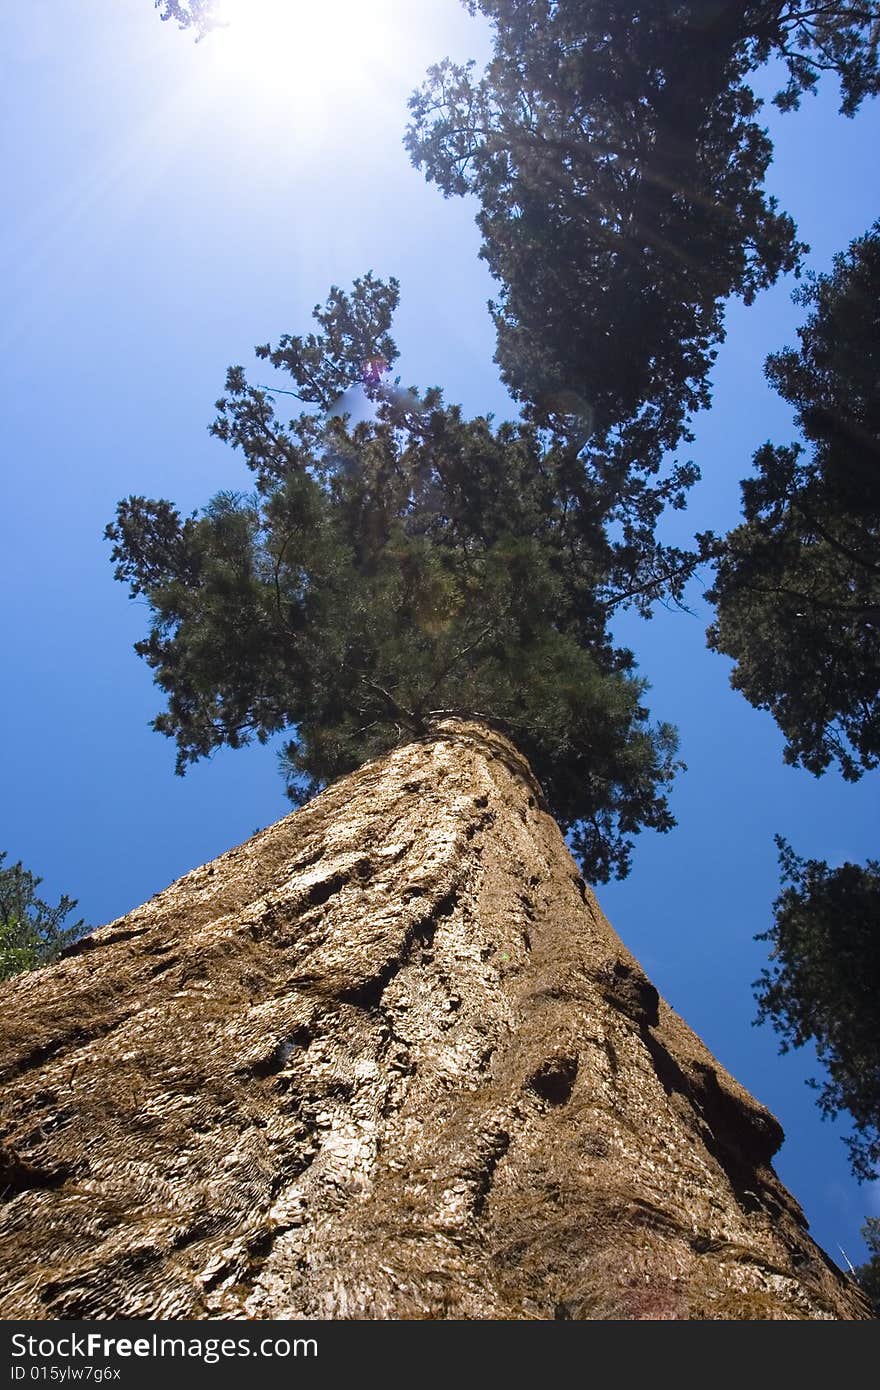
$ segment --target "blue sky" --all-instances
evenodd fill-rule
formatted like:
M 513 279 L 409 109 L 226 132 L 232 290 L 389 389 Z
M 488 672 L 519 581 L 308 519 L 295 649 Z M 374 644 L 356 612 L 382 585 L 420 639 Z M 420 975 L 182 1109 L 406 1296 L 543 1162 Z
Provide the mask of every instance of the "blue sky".
M 43 877 L 46 896 L 71 893 L 93 925 L 110 920 L 288 811 L 272 748 L 219 754 L 181 779 L 173 777 L 173 747 L 147 727 L 160 699 L 131 645 L 145 631 L 147 612 L 113 582 L 103 530 L 123 495 L 167 496 L 186 510 L 245 480 L 239 457 L 206 434 L 229 362 L 255 366 L 252 345 L 307 328 L 312 305 L 368 269 L 401 279 L 402 302 L 395 329 L 405 381 L 441 385 L 471 413 L 509 410 L 492 362 L 493 334 L 485 305 L 493 286 L 478 256 L 472 205 L 444 200 L 411 169 L 401 144 L 406 98 L 430 61 L 485 54 L 486 32 L 453 0 L 325 1 L 303 30 L 259 38 L 248 63 L 159 22 L 149 0 L 32 0 L 3 8 L 0 143 L 7 214 L 0 232 L 3 446 L 2 615 L 4 755 L 0 847 Z M 729 662 L 705 650 L 706 609 L 696 584 L 689 613 L 660 611 L 651 623 L 625 618 L 618 627 L 652 685 L 651 712 L 679 725 L 687 768 L 674 791 L 675 832 L 641 837 L 631 878 L 599 890 L 601 905 L 661 990 L 730 1070 L 780 1117 L 788 1137 L 775 1166 L 805 1209 L 815 1236 L 836 1259 L 865 1257 L 858 1231 L 867 1212 L 880 1213 L 880 1191 L 853 1182 L 838 1125 L 822 1121 L 805 1081 L 817 1068 L 803 1052 L 779 1058 L 771 1030 L 753 1028 L 752 984 L 766 957 L 754 934 L 767 928 L 778 879 L 772 834 L 782 831 L 800 853 L 838 861 L 876 856 L 879 802 L 877 777 L 849 787 L 833 772 L 819 780 L 783 766 L 776 725 L 728 689 Z M 764 384 L 765 353 L 792 341 L 801 314 L 782 283 L 750 309 L 730 308 L 728 341 L 717 363 L 714 409 L 700 421 L 691 451 L 705 474 L 683 519 L 688 528 L 726 530 L 738 517 L 738 485 L 758 444 L 791 439 L 791 412 Z M 880 110 L 870 105 L 852 122 L 838 116 L 831 87 L 785 119 L 765 110 L 777 144 L 769 185 L 794 217 L 818 270 L 877 217 Z

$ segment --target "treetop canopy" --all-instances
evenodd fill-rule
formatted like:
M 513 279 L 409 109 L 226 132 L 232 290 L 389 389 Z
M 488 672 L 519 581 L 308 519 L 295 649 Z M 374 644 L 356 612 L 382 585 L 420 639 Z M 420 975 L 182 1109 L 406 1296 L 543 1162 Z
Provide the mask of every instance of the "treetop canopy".
M 527 755 L 592 879 L 627 871 L 633 834 L 646 825 L 663 831 L 672 824 L 665 791 L 678 765 L 674 730 L 650 724 L 631 652 L 612 645 L 607 620 L 617 606 L 678 597 L 695 559 L 654 539 L 657 511 L 680 498 L 688 478 L 678 471 L 650 487 L 643 479 L 621 490 L 621 479 L 570 438 L 526 422 L 497 424 L 489 416 L 467 420 L 438 390 L 403 389 L 389 374 L 398 352 L 389 331 L 399 287 L 367 274 L 347 293 L 335 287 L 314 314 L 318 331 L 257 348 L 258 357 L 285 372 L 291 388 L 251 387 L 242 366 L 231 367 L 211 432 L 241 451 L 253 479 L 251 492 L 219 494 L 200 512 L 183 519 L 169 500 L 128 497 L 108 530 L 118 577 L 149 602 L 152 627 L 137 647 L 169 701 L 154 726 L 177 741 L 179 770 L 221 745 L 235 746 L 290 729 L 284 764 L 292 797 L 300 801 L 328 781 L 449 714 L 488 719 L 507 729 Z M 353 425 L 339 402 L 357 382 L 372 405 L 372 418 Z M 298 397 L 305 409 L 287 423 L 277 415 L 282 392 Z

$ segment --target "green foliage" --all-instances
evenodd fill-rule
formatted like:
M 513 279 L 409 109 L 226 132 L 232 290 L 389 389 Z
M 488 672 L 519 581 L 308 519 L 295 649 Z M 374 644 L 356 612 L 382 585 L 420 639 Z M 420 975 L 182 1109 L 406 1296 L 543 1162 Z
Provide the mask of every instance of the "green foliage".
M 4 868 L 6 855 L 4 851 L 0 856 L 0 980 L 5 980 L 16 974 L 56 960 L 62 950 L 83 935 L 88 929 L 82 919 L 66 927 L 61 924 L 76 905 L 76 900 L 63 896 L 54 908 L 37 896 L 37 890 L 42 880 L 23 868 L 21 861 Z
M 600 451 L 615 444 L 629 468 L 648 471 L 685 436 L 690 413 L 709 402 L 708 375 L 723 333 L 721 300 L 732 294 L 748 301 L 797 262 L 801 251 L 793 224 L 762 190 L 773 147 L 755 120 L 760 104 L 742 80 L 750 65 L 749 33 L 754 6 L 658 3 L 622 4 L 617 0 L 480 0 L 476 6 L 494 25 L 494 54 L 482 76 L 446 60 L 430 70 L 426 84 L 411 98 L 412 122 L 406 139 L 413 160 L 446 195 L 472 193 L 479 199 L 483 257 L 502 287 L 493 309 L 498 335 L 497 359 L 506 382 L 542 422 L 578 410 Z
M 297 391 L 289 392 L 304 404 L 314 406 L 328 413 L 338 413 L 346 391 L 358 380 L 375 390 L 399 354 L 390 333 L 393 316 L 399 301 L 399 284 L 392 276 L 386 284 L 368 272 L 363 278 L 355 279 L 351 296 L 332 286 L 326 305 L 314 307 L 313 316 L 322 331 L 301 337 L 284 334 L 275 349 L 268 344 L 256 347 L 256 356 L 288 372 L 297 384 Z
M 701 19 L 702 30 L 738 26 L 752 65 L 757 66 L 775 55 L 784 58 L 790 76 L 785 88 L 773 99 L 782 110 L 796 109 L 804 92 L 814 92 L 822 72 L 836 72 L 840 81 L 843 114 L 852 115 L 865 97 L 878 91 L 878 43 L 880 39 L 880 8 L 875 0 L 865 2 L 816 4 L 808 0 L 788 0 L 784 4 L 746 3 L 737 0 L 707 5 L 704 0 L 698 4 L 672 6 L 667 3 L 629 6 L 636 22 L 647 24 L 665 19 L 673 25 L 680 16 Z M 163 20 L 173 20 L 182 28 L 195 28 L 199 37 L 221 22 L 219 0 L 153 0 Z M 497 23 L 523 9 L 524 0 L 511 4 L 496 0 L 462 0 L 473 13 L 478 7 Z M 560 8 L 558 0 L 546 10 Z
M 862 1229 L 862 1234 L 870 1253 L 870 1259 L 856 1269 L 856 1277 L 873 1305 L 876 1317 L 880 1318 L 880 1217 L 870 1217 Z
M 476 195 L 483 256 L 501 288 L 492 309 L 497 330 L 497 361 L 511 390 L 541 423 L 574 417 L 600 455 L 613 448 L 622 474 L 654 472 L 663 453 L 687 439 L 690 414 L 709 403 L 708 375 L 724 333 L 722 301 L 733 294 L 750 304 L 757 292 L 797 266 L 803 249 L 791 220 L 763 190 L 773 145 L 758 121 L 760 106 L 745 78 L 770 58 L 783 58 L 790 78 L 776 102 L 788 110 L 830 69 L 840 78 L 843 107 L 850 114 L 878 85 L 879 4 L 840 3 L 817 6 L 802 0 L 771 4 L 729 0 L 671 3 L 667 0 L 464 0 L 491 23 L 495 48 L 484 72 L 446 60 L 431 68 L 423 87 L 413 95 L 407 142 L 412 160 L 447 195 Z
M 298 800 L 403 738 L 418 736 L 444 714 L 487 718 L 508 730 L 534 766 L 588 873 L 594 880 L 627 872 L 633 833 L 672 826 L 664 791 L 676 768 L 674 731 L 650 727 L 631 653 L 611 646 L 607 618 L 622 602 L 647 607 L 657 595 L 679 596 L 693 560 L 653 541 L 656 496 L 646 488 L 621 502 L 615 479 L 593 472 L 571 440 L 527 425 L 466 418 L 433 387 L 421 397 L 390 380 L 386 368 L 398 354 L 388 331 L 398 286 L 365 276 L 348 296 L 336 288 L 315 315 L 320 332 L 259 348 L 258 355 L 290 373 L 294 395 L 311 407 L 285 425 L 278 417 L 272 393 L 249 385 L 242 367 L 231 367 L 212 433 L 242 451 L 254 480 L 253 493 L 218 495 L 202 512 L 183 519 L 169 502 L 128 497 L 108 530 L 118 577 L 148 599 L 152 630 L 137 646 L 169 700 L 154 727 L 177 740 L 179 772 L 223 743 L 234 747 L 291 728 L 284 762 L 292 797 Z M 355 425 L 338 408 L 339 397 L 360 381 L 375 417 Z
M 877 59 L 880 42 L 880 4 L 875 0 L 815 4 L 815 0 L 787 0 L 782 4 L 755 4 L 737 7 L 749 14 L 753 27 L 749 47 L 752 64 L 756 66 L 773 57 L 782 57 L 788 69 L 788 83 L 774 98 L 775 104 L 784 111 L 798 108 L 803 93 L 814 93 L 822 73 L 833 73 L 839 78 L 842 114 L 852 116 L 866 96 L 876 95 L 880 89 L 880 66 Z
M 785 760 L 819 774 L 836 759 L 845 777 L 853 781 L 880 761 L 880 328 L 880 222 L 835 259 L 832 273 L 813 278 L 798 297 L 813 310 L 799 333 L 800 346 L 769 357 L 766 370 L 771 383 L 796 409 L 798 423 L 809 447 L 764 445 L 755 456 L 756 477 L 742 484 L 745 523 L 729 533 L 721 549 L 715 582 L 708 596 L 716 604 L 717 620 L 708 633 L 709 645 L 738 662 L 730 680 L 755 707 L 770 710 L 786 737 Z
M 737 661 L 730 680 L 755 707 L 770 710 L 785 736 L 784 760 L 819 775 L 835 760 L 846 779 L 855 780 L 880 763 L 880 468 L 880 227 L 879 223 L 835 259 L 832 273 L 812 278 L 796 297 L 812 311 L 799 331 L 800 347 L 771 355 L 766 366 L 767 378 L 793 407 L 806 444 L 764 445 L 755 455 L 756 476 L 743 483 L 744 522 L 718 545 L 716 579 L 708 595 L 718 615 L 708 634 L 709 645 Z M 769 1018 L 787 1045 L 799 1046 L 812 1037 L 830 1078 L 820 1088 L 819 1105 L 826 1114 L 849 1111 L 857 1129 L 850 1146 L 853 1170 L 861 1179 L 874 1173 L 880 1156 L 880 863 L 829 870 L 825 862 L 801 860 L 780 840 L 784 888 L 777 902 L 770 968 L 759 980 L 759 1018 Z
M 870 861 L 864 866 L 847 863 L 834 870 L 822 861 L 800 859 L 783 839 L 777 836 L 783 888 L 775 903 L 774 927 L 757 939 L 771 942 L 771 963 L 756 983 L 760 1022 L 769 1020 L 782 1038 L 781 1051 L 813 1041 L 829 1076 L 819 1089 L 818 1104 L 827 1116 L 847 1111 L 854 1120 L 855 1136 L 847 1140 L 854 1174 L 861 1180 L 876 1177 L 880 1158 L 880 862 Z

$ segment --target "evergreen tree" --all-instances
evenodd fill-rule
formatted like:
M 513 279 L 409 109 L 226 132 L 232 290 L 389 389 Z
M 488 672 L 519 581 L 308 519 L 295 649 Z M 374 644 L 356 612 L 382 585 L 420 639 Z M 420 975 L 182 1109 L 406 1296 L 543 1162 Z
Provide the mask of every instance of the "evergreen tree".
M 775 925 L 758 939 L 771 942 L 771 963 L 756 982 L 760 1021 L 769 1020 L 782 1039 L 781 1052 L 813 1041 L 829 1076 L 819 1089 L 819 1107 L 829 1117 L 846 1110 L 854 1121 L 855 1135 L 847 1140 L 854 1173 L 861 1180 L 875 1177 L 880 1163 L 880 888 L 880 862 L 870 861 L 864 866 L 847 863 L 833 870 L 823 861 L 800 859 L 782 838 L 778 837 L 783 888 L 775 904 Z
M 725 537 L 710 598 L 716 605 L 717 619 L 708 632 L 709 645 L 737 661 L 730 681 L 757 708 L 770 710 L 786 737 L 785 760 L 819 774 L 835 760 L 846 778 L 854 781 L 880 761 L 880 292 L 880 222 L 835 259 L 832 273 L 813 278 L 797 298 L 813 310 L 799 332 L 800 350 L 788 349 L 768 358 L 766 376 L 793 407 L 806 444 L 764 445 L 753 458 L 758 475 L 742 484 L 745 522 Z
M 256 349 L 259 357 L 288 372 L 303 410 L 286 425 L 276 414 L 275 392 L 249 385 L 242 367 L 231 367 L 212 433 L 241 450 L 255 482 L 251 494 L 219 494 L 202 512 L 183 519 L 169 501 L 129 497 L 109 528 L 117 574 L 153 611 L 150 634 L 136 646 L 169 698 L 154 727 L 178 741 L 178 772 L 222 744 L 235 746 L 290 728 L 284 766 L 295 801 L 447 713 L 489 719 L 508 730 L 528 756 L 591 879 L 627 872 L 633 834 L 645 826 L 666 830 L 672 823 L 664 791 L 676 768 L 674 731 L 668 726 L 650 727 L 631 652 L 612 646 L 607 618 L 623 603 L 647 610 L 655 597 L 679 595 L 693 561 L 653 540 L 655 512 L 665 501 L 679 502 L 684 480 L 620 494 L 614 480 L 593 472 L 570 436 L 482 417 L 467 420 L 433 388 L 420 396 L 389 376 L 397 351 L 389 332 L 398 286 L 366 275 L 349 295 L 335 288 L 315 316 L 320 331 Z M 373 406 L 373 418 L 354 425 L 342 410 L 348 390 L 360 381 Z
M 749 36 L 746 41 L 752 65 L 756 66 L 774 57 L 782 57 L 788 71 L 788 82 L 774 97 L 774 103 L 784 111 L 798 108 L 803 93 L 815 93 L 822 74 L 833 73 L 839 80 L 842 114 L 852 116 L 867 96 L 876 95 L 880 89 L 880 6 L 876 0 L 836 0 L 818 4 L 813 0 L 778 0 L 774 3 L 736 5 L 748 16 Z
M 690 439 L 688 417 L 709 401 L 708 375 L 723 333 L 722 300 L 739 294 L 747 303 L 782 272 L 796 268 L 802 251 L 792 221 L 763 190 L 773 146 L 757 121 L 760 105 L 744 79 L 769 59 L 782 57 L 789 74 L 777 104 L 791 110 L 828 69 L 840 77 L 843 110 L 851 115 L 866 95 L 877 91 L 880 4 L 720 1 L 711 5 L 650 0 L 633 5 L 607 0 L 463 0 L 492 23 L 496 50 L 483 76 L 445 60 L 430 71 L 426 85 L 412 99 L 413 120 L 406 140 L 414 161 L 446 194 L 472 192 L 479 198 L 483 254 L 501 287 L 494 311 L 502 376 L 538 424 L 590 443 L 593 473 L 644 489 L 659 474 L 664 454 Z M 162 16 L 203 35 L 221 19 L 215 0 L 155 0 Z
M 541 423 L 577 412 L 599 456 L 613 449 L 620 469 L 649 474 L 688 434 L 688 416 L 709 402 L 708 376 L 723 333 L 722 300 L 734 294 L 748 303 L 782 272 L 796 269 L 802 249 L 791 220 L 763 190 L 773 145 L 758 122 L 760 104 L 744 79 L 771 56 L 785 59 L 790 77 L 778 103 L 790 109 L 829 67 L 841 77 L 843 109 L 850 113 L 878 86 L 879 4 L 746 3 L 742 0 L 671 4 L 666 0 L 465 0 L 472 12 L 481 11 L 493 25 L 494 51 L 484 73 L 445 60 L 430 70 L 427 81 L 411 100 L 412 122 L 406 139 L 413 160 L 444 193 L 476 195 L 483 257 L 501 287 L 492 308 L 498 335 L 497 359 L 507 385 Z
M 445 194 L 476 194 L 483 257 L 502 288 L 493 309 L 498 336 L 497 359 L 510 389 L 543 419 L 578 402 L 600 447 L 622 430 L 635 467 L 678 445 L 688 413 L 708 401 L 707 376 L 721 332 L 720 299 L 737 291 L 747 299 L 798 260 L 793 224 L 760 192 L 771 146 L 754 121 L 758 104 L 741 81 L 746 59 L 715 31 L 727 26 L 726 11 L 710 24 L 690 6 L 488 0 L 478 6 L 494 23 L 494 54 L 483 75 L 444 60 L 411 101 L 413 120 L 407 136 L 412 159 Z
M 76 900 L 63 895 L 56 906 L 50 906 L 36 894 L 42 880 L 23 868 L 21 861 L 4 868 L 5 852 L 0 852 L 0 980 L 5 980 L 18 973 L 49 963 L 56 959 L 62 950 L 83 935 L 88 929 L 83 919 L 65 927 L 62 923 L 76 905 Z
M 708 634 L 710 646 L 736 659 L 731 681 L 755 707 L 770 710 L 786 738 L 784 760 L 820 775 L 835 761 L 848 780 L 856 780 L 880 761 L 880 562 L 880 223 L 834 260 L 832 273 L 812 278 L 797 297 L 812 310 L 799 332 L 800 346 L 769 357 L 767 378 L 793 407 L 805 444 L 765 445 L 755 455 L 756 476 L 742 484 L 745 520 L 720 545 L 715 583 L 708 595 L 718 614 Z M 857 1129 L 850 1147 L 855 1176 L 870 1177 L 880 1162 L 880 863 L 831 869 L 822 861 L 802 861 L 780 840 L 784 888 L 776 904 L 776 923 L 765 938 L 772 943 L 771 966 L 758 983 L 759 1018 L 770 1019 L 787 1046 L 813 1040 L 829 1074 L 818 1101 L 825 1114 L 849 1111 Z

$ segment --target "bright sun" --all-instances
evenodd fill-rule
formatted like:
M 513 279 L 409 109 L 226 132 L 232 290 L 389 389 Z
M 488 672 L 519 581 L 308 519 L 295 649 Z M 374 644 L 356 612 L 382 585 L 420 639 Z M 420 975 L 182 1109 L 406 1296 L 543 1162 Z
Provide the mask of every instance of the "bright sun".
M 216 64 L 226 77 L 246 83 L 260 99 L 276 104 L 280 98 L 299 108 L 332 102 L 335 94 L 378 81 L 394 41 L 393 4 L 386 0 L 223 0 L 218 8 L 223 27 L 212 31 L 203 42 L 211 46 Z

